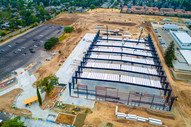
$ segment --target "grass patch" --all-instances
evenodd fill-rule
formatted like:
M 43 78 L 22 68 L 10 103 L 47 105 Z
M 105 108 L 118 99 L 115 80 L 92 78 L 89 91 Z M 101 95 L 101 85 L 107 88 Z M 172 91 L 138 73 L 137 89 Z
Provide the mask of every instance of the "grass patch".
M 76 127 L 81 127 L 85 124 L 84 123 L 86 117 L 86 113 L 81 113 L 77 115 L 74 125 Z
M 58 118 L 57 116 L 56 122 L 69 125 L 72 125 L 75 118 L 75 116 L 71 115 L 63 114 L 59 113 Z
M 4 30 L 0 30 L 0 33 L 3 32 L 7 33 L 6 34 L 10 32 L 11 31 Z
M 70 34 L 71 33 L 66 33 L 62 34 L 59 38 L 59 42 L 60 42 L 67 38 Z

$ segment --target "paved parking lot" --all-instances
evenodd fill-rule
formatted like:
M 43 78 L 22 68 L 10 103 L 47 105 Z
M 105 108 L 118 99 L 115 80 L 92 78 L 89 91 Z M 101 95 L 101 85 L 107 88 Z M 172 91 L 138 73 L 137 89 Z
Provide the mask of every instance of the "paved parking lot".
M 54 25 L 43 25 L 39 26 L 33 30 L 8 42 L 5 43 L 0 46 L 0 79 L 7 76 L 8 75 L 13 71 L 20 67 L 29 65 L 32 62 L 38 62 L 35 60 L 41 60 L 41 56 L 43 48 L 43 46 L 47 39 L 48 39 L 51 37 L 56 37 L 60 36 L 63 32 L 63 30 L 64 26 Z M 35 53 L 31 53 L 29 49 L 31 49 L 36 52 Z M 62 30 L 61 31 L 61 32 L 58 31 Z

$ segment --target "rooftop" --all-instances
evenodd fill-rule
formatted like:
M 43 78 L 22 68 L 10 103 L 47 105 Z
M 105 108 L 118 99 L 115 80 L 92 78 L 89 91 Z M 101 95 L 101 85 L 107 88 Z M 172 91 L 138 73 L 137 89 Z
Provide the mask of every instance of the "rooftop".
M 165 24 L 164 23 L 164 28 L 167 29 L 176 29 L 177 30 L 178 29 L 178 25 Z
M 180 43 L 186 44 L 187 43 L 191 43 L 191 38 L 186 32 L 178 31 L 177 32 L 173 32 L 176 37 L 182 42 Z
M 189 50 L 180 50 L 181 53 L 188 64 L 189 65 L 191 65 L 191 55 L 190 57 L 191 51 Z

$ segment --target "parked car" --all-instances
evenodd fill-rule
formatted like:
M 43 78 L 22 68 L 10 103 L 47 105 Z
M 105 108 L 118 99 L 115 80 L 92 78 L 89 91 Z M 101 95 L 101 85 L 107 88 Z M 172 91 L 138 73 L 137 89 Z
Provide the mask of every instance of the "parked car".
M 7 46 L 11 48 L 13 46 L 9 45 Z
M 32 47 L 36 47 L 35 48 L 39 46 L 35 45 Z
M 16 50 L 20 52 L 22 50 L 20 49 Z
M 15 51 L 12 53 L 16 54 L 19 52 Z
M 1 49 L 1 52 L 4 52 L 6 50 Z
M 29 49 L 30 51 L 34 49 L 32 48 Z
M 40 46 L 42 44 L 38 43 L 37 42 L 36 46 Z
M 34 50 L 30 50 L 31 53 L 35 53 L 35 51 Z
M 19 44 L 19 42 L 14 43 L 17 44 Z

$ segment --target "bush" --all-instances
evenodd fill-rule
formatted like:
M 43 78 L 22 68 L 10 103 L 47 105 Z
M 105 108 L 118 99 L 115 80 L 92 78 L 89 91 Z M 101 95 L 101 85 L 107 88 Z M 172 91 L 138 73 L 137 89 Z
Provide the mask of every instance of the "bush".
M 191 25 L 190 25 L 188 27 L 191 31 Z
M 64 28 L 64 32 L 69 33 L 71 33 L 74 29 L 74 27 L 72 26 L 68 26 Z
M 90 9 L 95 9 L 96 8 L 94 4 L 91 4 L 90 7 Z
M 30 27 L 33 28 L 35 27 L 38 26 L 38 23 L 36 22 Z
M 58 41 L 59 43 L 59 39 L 55 37 L 51 37 L 53 38 L 48 39 L 46 43 L 45 41 L 44 47 L 46 50 L 50 50 Z
M 7 34 L 5 32 L 1 32 L 1 36 L 3 36 Z
M 12 119 L 7 120 L 2 126 L 3 127 L 24 127 L 24 122 L 19 121 L 22 119 L 20 118 L 22 117 L 18 116 Z

